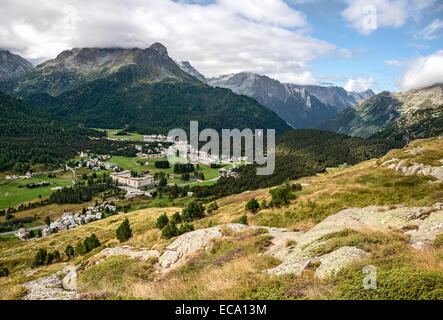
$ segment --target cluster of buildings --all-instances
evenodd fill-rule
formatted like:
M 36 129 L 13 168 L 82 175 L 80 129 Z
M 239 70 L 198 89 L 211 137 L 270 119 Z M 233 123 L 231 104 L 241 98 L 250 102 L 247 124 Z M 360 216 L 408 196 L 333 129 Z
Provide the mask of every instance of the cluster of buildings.
M 222 168 L 219 171 L 219 172 L 221 175 L 221 177 L 232 177 L 237 178 L 239 176 L 238 172 L 233 171 L 234 168 L 235 170 L 235 164 L 234 167 L 228 169 Z
M 41 172 L 37 173 L 35 173 L 27 172 L 24 176 L 20 176 L 12 175 L 13 176 L 8 175 L 4 178 L 6 178 L 6 180 L 14 181 L 24 179 L 29 179 L 33 177 L 34 176 L 41 174 Z
M 186 156 L 192 164 L 198 164 L 209 165 L 217 163 L 229 164 L 241 162 L 247 162 L 250 160 L 246 157 L 231 157 L 222 155 L 221 157 L 207 153 L 207 152 L 194 149 L 191 145 L 184 141 L 179 140 L 173 145 L 166 150 L 166 156 L 173 157 L 177 155 L 186 155 Z
M 145 135 L 144 138 L 144 142 L 173 142 L 173 138 L 172 137 L 168 137 L 164 135 Z
M 96 171 L 100 171 L 101 169 L 110 170 L 119 170 L 119 166 L 113 163 L 109 162 L 103 162 L 103 160 L 107 160 L 111 157 L 108 155 L 103 155 L 105 156 L 101 156 L 98 158 L 94 158 L 81 162 L 80 161 L 79 167 L 85 166 L 86 167 L 91 168 L 91 170 Z
M 131 173 L 131 171 L 127 170 L 125 171 L 119 172 L 115 172 L 110 174 L 110 177 L 120 185 L 125 186 L 127 186 L 136 189 L 140 189 L 145 187 L 149 187 L 154 185 L 154 177 L 151 175 L 145 173 L 145 174 L 138 177 L 133 177 Z
M 103 219 L 103 212 L 116 212 L 117 208 L 116 206 L 107 202 L 106 202 L 94 207 L 89 207 L 85 213 L 64 213 L 62 217 L 52 222 L 49 226 L 45 226 L 42 230 L 42 238 L 50 235 L 53 233 L 64 231 L 75 228 L 82 225 L 99 220 Z M 16 233 L 17 237 L 23 240 L 27 240 L 29 237 L 29 231 L 25 228 L 20 228 Z

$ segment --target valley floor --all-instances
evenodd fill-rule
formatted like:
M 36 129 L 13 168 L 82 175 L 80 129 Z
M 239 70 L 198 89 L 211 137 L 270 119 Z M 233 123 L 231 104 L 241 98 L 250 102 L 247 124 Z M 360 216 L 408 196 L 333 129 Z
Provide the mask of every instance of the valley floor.
M 443 137 L 413 141 L 402 150 L 393 150 L 380 159 L 373 159 L 348 168 L 333 168 L 323 174 L 298 180 L 304 187 L 287 207 L 275 208 L 262 208 L 255 214 L 245 211 L 245 205 L 252 198 L 269 203 L 271 196 L 268 189 L 247 192 L 217 200 L 218 209 L 193 223 L 196 230 L 168 240 L 161 239 L 161 232 L 156 226 L 157 218 L 164 213 L 170 217 L 182 208 L 150 208 L 115 216 L 47 237 L 28 242 L 14 240 L 0 243 L 0 265 L 9 268 L 9 276 L 0 278 L 0 299 L 246 299 L 443 299 L 443 179 L 440 175 L 443 145 Z M 102 245 L 88 253 L 70 259 L 62 255 L 63 261 L 35 268 L 30 267 L 37 251 L 41 248 L 63 252 L 68 245 L 74 246 L 92 234 L 96 234 Z M 116 229 L 127 217 L 134 235 L 122 245 L 115 237 Z M 368 274 L 376 276 L 376 287 L 365 287 Z M 248 225 L 235 223 L 246 213 Z M 410 169 L 422 165 L 421 169 Z

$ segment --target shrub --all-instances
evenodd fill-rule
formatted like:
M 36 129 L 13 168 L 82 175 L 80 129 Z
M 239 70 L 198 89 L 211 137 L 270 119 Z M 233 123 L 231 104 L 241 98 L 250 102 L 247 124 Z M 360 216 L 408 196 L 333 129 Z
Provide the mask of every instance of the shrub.
M 179 236 L 180 234 L 176 224 L 170 222 L 163 228 L 162 232 L 162 236 L 161 237 L 168 240 L 176 236 Z
M 83 255 L 87 253 L 86 247 L 83 241 L 81 242 L 80 242 L 76 245 L 75 250 L 75 254 L 78 255 Z
M 183 234 L 194 231 L 195 230 L 194 225 L 190 224 L 186 222 L 184 223 L 180 226 L 179 231 L 180 235 Z
M 442 248 L 443 246 L 443 234 L 438 235 L 436 238 L 435 238 L 433 242 L 433 246 L 436 248 Z
M 210 204 L 207 209 L 207 212 L 211 214 L 211 213 L 215 211 L 219 208 L 217 203 L 215 202 L 214 202 Z
M 9 274 L 9 270 L 5 267 L 1 267 L 0 270 L 0 277 L 7 277 Z
M 121 225 L 119 227 L 116 232 L 117 239 L 122 243 L 127 241 L 132 235 L 132 232 L 129 224 L 129 220 L 127 219 L 125 219 Z
M 164 214 L 158 217 L 156 224 L 157 228 L 161 230 L 168 224 L 169 220 L 165 212 Z
M 181 216 L 179 212 L 177 212 L 172 216 L 171 220 L 173 223 L 178 224 L 182 222 L 182 220 Z M 167 224 L 166 222 L 165 226 Z
M 239 218 L 233 221 L 233 223 L 237 223 L 241 224 L 248 225 L 247 218 L 247 217 L 248 216 L 244 215 Z
M 189 203 L 187 207 L 182 211 L 182 220 L 185 222 L 191 222 L 195 220 L 203 218 L 205 210 L 204 206 L 200 203 L 194 200 L 193 202 Z
M 45 264 L 47 257 L 47 250 L 42 248 L 40 248 L 37 252 L 34 258 L 34 260 L 31 266 L 32 268 L 37 267 L 42 265 Z
M 96 235 L 94 234 L 92 234 L 92 235 L 84 240 L 84 245 L 87 253 L 91 251 L 96 248 L 101 246 L 101 244 Z
M 273 206 L 279 207 L 288 205 L 290 202 L 290 200 L 292 200 L 296 198 L 295 196 L 296 195 L 291 192 L 291 186 L 287 183 L 284 184 L 274 189 L 270 190 L 270 193 L 272 197 L 272 200 Z
M 267 205 L 266 199 L 263 199 L 260 205 L 260 209 L 267 209 L 268 207 L 268 203 Z
M 66 257 L 67 255 L 70 258 L 74 256 L 74 248 L 70 245 L 68 245 L 65 250 Z
M 257 213 L 259 211 L 260 207 L 259 203 L 258 202 L 255 198 L 251 198 L 247 203 L 245 207 L 247 211 L 249 211 L 253 213 Z
M 443 276 L 441 272 L 435 271 L 412 269 L 407 267 L 397 268 L 392 268 L 388 270 L 381 270 L 377 272 L 377 290 L 365 290 L 362 285 L 365 274 L 363 274 L 361 269 L 357 267 L 346 271 L 339 274 L 338 282 L 341 297 L 347 299 L 372 299 L 395 300 L 439 300 L 443 299 Z

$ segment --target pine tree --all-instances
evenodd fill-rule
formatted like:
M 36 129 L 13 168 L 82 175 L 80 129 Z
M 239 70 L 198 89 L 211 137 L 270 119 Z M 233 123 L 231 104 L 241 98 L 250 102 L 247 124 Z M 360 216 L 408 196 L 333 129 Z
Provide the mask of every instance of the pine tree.
M 70 258 L 74 256 L 74 248 L 70 245 L 68 245 L 65 250 L 65 254 Z
M 163 215 L 159 216 L 159 217 L 156 224 L 157 228 L 161 230 L 168 224 L 169 220 L 165 212 Z
M 117 239 L 122 243 L 127 241 L 131 236 L 132 238 L 132 232 L 129 224 L 129 220 L 127 219 L 125 219 L 121 225 L 119 227 L 116 232 Z
M 259 211 L 260 207 L 259 203 L 258 202 L 255 198 L 253 198 L 249 200 L 245 207 L 246 209 L 247 210 L 253 213 L 257 213 Z

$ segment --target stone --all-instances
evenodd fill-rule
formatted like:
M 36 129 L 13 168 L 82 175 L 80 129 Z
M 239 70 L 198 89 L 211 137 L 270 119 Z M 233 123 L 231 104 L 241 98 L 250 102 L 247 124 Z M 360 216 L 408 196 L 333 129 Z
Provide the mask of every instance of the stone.
M 160 255 L 159 251 L 155 250 L 135 250 L 132 246 L 124 245 L 126 246 L 111 248 L 106 248 L 99 253 L 95 255 L 95 257 L 102 256 L 106 256 L 103 258 L 107 258 L 113 256 L 118 256 L 123 255 L 128 257 L 134 260 L 144 261 L 148 261 L 152 257 L 158 258 Z
M 347 266 L 357 261 L 364 259 L 368 254 L 364 251 L 355 247 L 345 246 L 321 257 L 320 260 L 321 264 L 317 269 L 315 273 L 315 277 L 320 279 L 324 279 L 337 274 L 341 270 Z
M 27 293 L 23 299 L 26 300 L 72 300 L 80 298 L 80 294 L 74 291 L 70 291 L 64 290 L 62 285 L 62 281 L 57 273 L 49 276 L 40 278 L 26 283 L 21 286 L 27 289 Z
M 267 270 L 267 273 L 271 275 L 273 274 L 277 275 L 281 275 L 290 274 L 298 275 L 302 274 L 303 271 L 310 266 L 313 261 L 312 259 L 304 259 L 294 263 L 282 264 L 274 268 L 270 269 Z
M 62 281 L 62 285 L 63 289 L 71 291 L 76 291 L 77 289 L 77 271 L 76 267 L 72 266 L 67 266 L 64 270 L 66 273 Z
M 212 240 L 223 237 L 222 227 L 226 227 L 235 232 L 251 229 L 263 228 L 261 227 L 253 226 L 249 226 L 241 224 L 229 223 L 231 224 L 222 225 L 210 228 L 196 230 L 182 235 L 169 245 L 160 257 L 159 262 L 156 267 L 157 268 L 157 272 L 164 273 L 181 266 L 185 264 L 188 257 L 200 250 L 204 250 L 209 253 L 213 246 Z M 275 233 L 286 231 L 284 229 L 278 229 L 276 228 L 262 227 L 267 230 L 274 236 Z
M 291 269 L 290 265 L 296 266 L 307 259 L 321 258 L 316 255 L 316 249 L 322 246 L 323 242 L 322 237 L 332 233 L 341 231 L 347 228 L 358 231 L 363 230 L 386 231 L 393 229 L 408 229 L 412 224 L 415 230 L 404 232 L 410 235 L 411 241 L 420 241 L 426 243 L 430 243 L 438 235 L 443 233 L 443 210 L 439 210 L 435 211 L 436 207 L 425 207 L 421 208 L 401 207 L 394 208 L 386 207 L 371 206 L 363 208 L 350 208 L 342 210 L 335 214 L 328 217 L 308 231 L 304 233 L 292 234 L 292 238 L 287 238 L 287 240 L 292 240 L 297 244 L 291 247 L 281 246 L 272 246 L 265 254 L 270 255 L 282 261 L 281 269 L 279 265 L 271 272 L 283 272 L 287 273 Z M 298 273 L 298 268 L 294 267 L 294 272 Z

